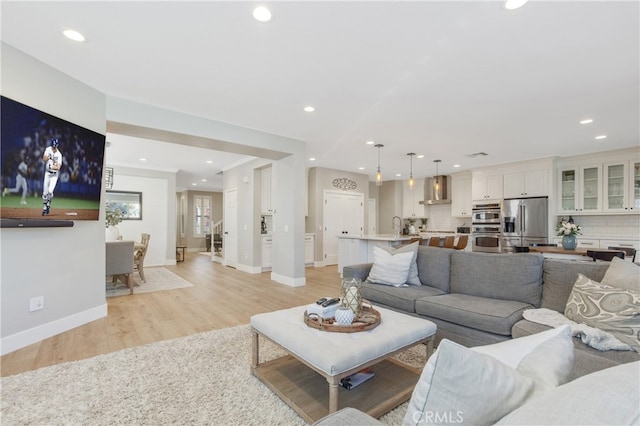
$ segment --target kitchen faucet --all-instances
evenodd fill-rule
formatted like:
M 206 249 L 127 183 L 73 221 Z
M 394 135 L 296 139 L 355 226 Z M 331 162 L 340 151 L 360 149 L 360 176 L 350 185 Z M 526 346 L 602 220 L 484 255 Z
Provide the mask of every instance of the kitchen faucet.
M 402 225 L 402 219 L 398 216 L 394 216 L 392 219 L 392 227 L 394 231 L 395 237 L 398 238 L 400 234 L 400 232 Z M 396 221 L 397 218 L 397 223 Z

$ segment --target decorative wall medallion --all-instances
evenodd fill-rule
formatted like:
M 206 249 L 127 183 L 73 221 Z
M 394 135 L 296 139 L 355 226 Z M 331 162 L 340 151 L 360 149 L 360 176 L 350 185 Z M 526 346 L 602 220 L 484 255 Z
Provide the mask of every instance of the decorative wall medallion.
M 357 182 L 347 178 L 337 178 L 332 181 L 332 183 L 333 187 L 344 190 L 353 190 L 357 189 Z

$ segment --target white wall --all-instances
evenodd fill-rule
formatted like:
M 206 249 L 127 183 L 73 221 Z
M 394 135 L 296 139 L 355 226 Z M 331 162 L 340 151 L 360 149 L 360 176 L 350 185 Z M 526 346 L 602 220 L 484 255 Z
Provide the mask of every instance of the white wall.
M 1 352 L 4 354 L 104 316 L 107 312 L 105 293 L 105 247 L 104 208 L 102 207 L 99 221 L 76 221 L 73 228 L 0 229 L 0 261 Z M 1 43 L 1 85 L 2 95 L 103 134 L 106 134 L 106 100 L 103 94 L 38 61 L 6 44 Z M 44 296 L 44 309 L 29 313 L 29 299 L 37 296 Z

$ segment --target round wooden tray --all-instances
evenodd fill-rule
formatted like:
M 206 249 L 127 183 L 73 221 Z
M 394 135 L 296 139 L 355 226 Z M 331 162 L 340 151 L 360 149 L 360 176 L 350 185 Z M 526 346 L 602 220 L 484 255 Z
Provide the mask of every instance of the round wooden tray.
M 378 326 L 381 321 L 381 316 L 379 312 L 372 307 L 363 306 L 363 312 L 361 316 L 355 319 L 351 325 L 338 325 L 333 318 L 324 319 L 315 314 L 307 315 L 306 309 L 304 313 L 304 321 L 309 327 L 318 329 L 323 331 L 348 333 L 364 331 L 372 329 Z

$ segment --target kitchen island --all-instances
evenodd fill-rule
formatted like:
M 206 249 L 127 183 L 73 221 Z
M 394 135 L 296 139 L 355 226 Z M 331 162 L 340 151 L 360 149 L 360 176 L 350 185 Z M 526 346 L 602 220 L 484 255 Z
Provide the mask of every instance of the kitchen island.
M 350 235 L 339 235 L 338 258 L 338 268 L 341 277 L 344 266 L 373 262 L 373 247 L 397 247 L 410 241 L 412 237 L 407 235 L 381 234 L 373 234 L 371 235 L 356 236 Z

